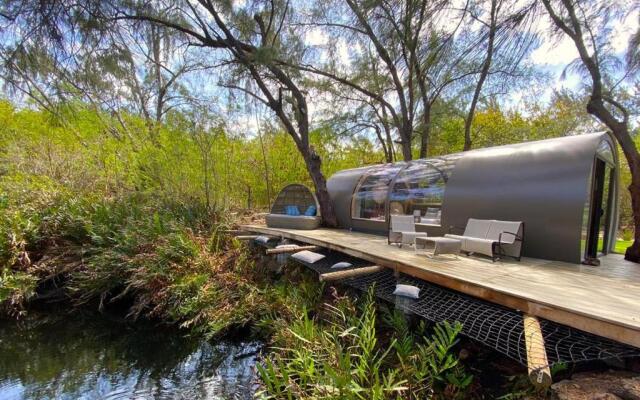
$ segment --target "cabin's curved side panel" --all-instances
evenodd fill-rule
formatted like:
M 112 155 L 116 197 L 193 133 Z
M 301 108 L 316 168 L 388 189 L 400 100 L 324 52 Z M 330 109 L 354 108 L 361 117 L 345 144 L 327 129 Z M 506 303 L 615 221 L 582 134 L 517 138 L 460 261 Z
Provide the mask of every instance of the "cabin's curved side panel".
M 525 225 L 524 256 L 578 263 L 581 259 L 581 235 L 585 202 L 589 195 L 591 173 L 597 146 L 606 134 L 596 135 L 585 135 L 534 142 L 478 150 L 466 153 L 458 162 L 446 190 L 443 209 L 443 225 L 464 226 L 469 218 L 523 221 Z

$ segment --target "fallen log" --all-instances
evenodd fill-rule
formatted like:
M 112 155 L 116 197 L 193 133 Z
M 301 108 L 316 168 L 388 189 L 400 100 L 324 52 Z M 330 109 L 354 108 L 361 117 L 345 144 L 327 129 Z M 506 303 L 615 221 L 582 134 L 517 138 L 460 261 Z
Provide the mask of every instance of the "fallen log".
M 355 277 L 374 273 L 382 271 L 386 268 L 384 267 L 375 265 L 373 266 L 363 267 L 341 271 L 325 273 L 320 275 L 319 278 L 320 281 L 332 281 Z
M 267 249 L 266 252 L 267 255 L 286 253 L 293 253 L 305 250 L 310 250 L 308 251 L 317 250 L 319 246 L 307 245 L 307 246 L 285 247 L 281 248 Z
M 530 380 L 533 385 L 541 389 L 547 389 L 552 383 L 552 379 L 546 352 L 544 340 L 539 321 L 537 317 L 524 314 L 523 319 L 527 358 L 528 374 Z

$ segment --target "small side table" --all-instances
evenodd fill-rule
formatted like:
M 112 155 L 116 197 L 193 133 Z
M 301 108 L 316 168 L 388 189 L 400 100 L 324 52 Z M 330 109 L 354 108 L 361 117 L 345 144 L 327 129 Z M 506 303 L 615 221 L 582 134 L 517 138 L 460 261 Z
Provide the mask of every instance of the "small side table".
M 427 253 L 427 257 L 432 257 L 444 254 L 451 254 L 456 256 L 460 253 L 462 242 L 458 239 L 443 237 L 416 237 L 414 247 L 417 254 L 418 250 L 426 248 L 428 244 L 433 243 L 433 253 Z

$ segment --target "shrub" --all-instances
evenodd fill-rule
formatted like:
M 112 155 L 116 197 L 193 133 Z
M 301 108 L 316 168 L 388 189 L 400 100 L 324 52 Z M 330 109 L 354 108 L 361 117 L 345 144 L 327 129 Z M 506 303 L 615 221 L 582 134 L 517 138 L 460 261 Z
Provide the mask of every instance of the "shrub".
M 390 319 L 395 330 L 389 342 L 381 342 L 377 326 L 377 313 L 373 291 L 369 291 L 357 313 L 350 299 L 344 298 L 332 305 L 327 304 L 322 318 L 311 318 L 309 310 L 305 308 L 299 311 L 287 327 L 283 326 L 271 355 L 257 368 L 265 388 L 258 394 L 262 399 L 321 398 L 354 399 L 423 398 L 442 396 L 449 398 L 464 397 L 473 377 L 465 372 L 457 357 L 452 352 L 461 328 L 460 324 L 437 324 L 431 337 L 417 336 L 409 328 L 402 314 L 394 313 Z M 426 329 L 424 323 L 418 333 Z

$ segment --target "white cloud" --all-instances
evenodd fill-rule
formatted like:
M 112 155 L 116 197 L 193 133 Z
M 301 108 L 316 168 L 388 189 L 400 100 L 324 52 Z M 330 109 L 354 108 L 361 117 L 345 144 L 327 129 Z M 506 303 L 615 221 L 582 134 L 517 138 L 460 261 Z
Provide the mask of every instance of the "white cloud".
M 305 38 L 305 42 L 309 45 L 314 46 L 323 46 L 328 44 L 329 38 L 325 32 L 319 28 L 315 28 L 306 32 Z
M 613 28 L 611 44 L 615 53 L 622 53 L 626 51 L 629 41 L 631 35 L 638 30 L 639 24 L 638 15 L 640 11 L 636 10 L 628 15 Z
M 542 41 L 541 45 L 531 54 L 531 59 L 535 64 L 551 66 L 567 65 L 579 56 L 572 40 L 565 35 L 560 38 L 554 37 L 550 37 L 549 32 L 550 21 L 547 18 L 539 21 L 536 31 L 540 33 Z M 612 31 L 610 40 L 614 52 L 620 54 L 625 52 L 629 42 L 630 37 L 638 28 L 638 11 L 634 11 L 621 20 L 617 22 Z
M 535 64 L 548 65 L 564 65 L 568 64 L 578 57 L 578 54 L 575 46 L 571 39 L 564 37 L 560 40 L 544 37 L 542 44 L 531 54 L 531 59 Z

